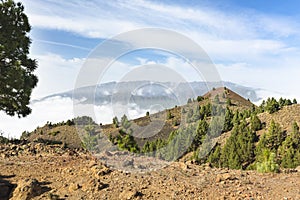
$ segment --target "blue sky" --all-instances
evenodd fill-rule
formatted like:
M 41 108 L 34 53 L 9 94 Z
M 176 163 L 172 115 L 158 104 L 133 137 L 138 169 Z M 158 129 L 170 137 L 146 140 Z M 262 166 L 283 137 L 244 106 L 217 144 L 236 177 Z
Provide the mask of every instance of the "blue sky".
M 169 29 L 185 35 L 195 41 L 205 50 L 217 67 L 223 80 L 230 81 L 249 86 L 258 87 L 298 96 L 296 85 L 300 83 L 296 75 L 299 74 L 300 30 L 299 1 L 261 1 L 257 0 L 251 1 L 225 0 L 207 1 L 146 1 L 142 0 L 128 1 L 88 1 L 22 0 L 32 28 L 31 37 L 33 42 L 31 50 L 32 57 L 37 58 L 40 64 L 37 73 L 40 79 L 38 87 L 34 90 L 33 97 L 38 98 L 51 93 L 72 89 L 78 72 L 85 59 L 94 48 L 104 40 L 123 32 L 141 28 L 155 27 Z M 139 62 L 158 62 L 168 65 L 168 58 L 145 52 L 119 61 L 126 66 L 140 64 Z M 118 80 L 119 77 L 112 75 L 111 79 Z M 178 60 L 178 65 L 182 65 L 182 60 Z M 52 84 L 55 77 L 56 83 Z M 64 77 L 67 73 L 69 77 Z
M 40 98 L 51 94 L 73 89 L 79 72 L 85 60 L 94 48 L 106 39 L 127 31 L 143 28 L 161 28 L 171 30 L 187 36 L 201 46 L 214 63 L 222 79 L 247 86 L 266 89 L 269 93 L 262 96 L 271 95 L 276 92 L 283 96 L 300 98 L 299 80 L 300 70 L 299 66 L 300 60 L 300 1 L 294 0 L 281 1 L 277 0 L 218 0 L 186 1 L 180 0 L 175 2 L 171 0 L 159 1 L 148 1 L 142 0 L 122 1 L 70 0 L 66 1 L 50 0 L 21 0 L 25 7 L 25 11 L 33 28 L 30 34 L 32 40 L 31 57 L 38 60 L 39 66 L 36 72 L 39 78 L 38 86 L 33 90 L 33 99 Z M 187 77 L 189 82 L 195 80 L 185 61 L 173 55 L 160 51 L 148 51 L 133 52 L 116 61 L 104 81 L 117 81 L 135 65 L 154 63 L 162 64 L 179 71 Z M 47 115 L 47 119 L 51 121 L 51 117 Z M 53 118 L 54 121 L 61 118 Z
M 272 14 L 279 15 L 277 14 L 289 16 L 299 15 L 299 10 L 300 2 L 296 0 L 287 0 L 283 2 L 284 1 L 276 0 L 273 1 L 269 0 L 263 1 L 259 0 L 243 1 L 237 0 L 226 0 L 222 2 L 225 2 L 231 5 L 243 8 L 246 7 L 247 9 L 251 9 L 255 10 L 269 14 Z M 218 1 L 221 2 L 223 1 Z

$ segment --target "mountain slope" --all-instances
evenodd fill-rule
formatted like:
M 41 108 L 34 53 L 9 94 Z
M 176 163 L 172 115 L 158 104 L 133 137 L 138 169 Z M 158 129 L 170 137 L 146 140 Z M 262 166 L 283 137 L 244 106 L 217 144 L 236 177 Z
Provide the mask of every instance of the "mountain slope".
M 138 145 L 141 147 L 148 141 L 154 141 L 158 139 L 167 140 L 171 132 L 176 131 L 178 128 L 186 126 L 187 115 L 189 110 L 193 110 L 200 106 L 201 107 L 213 102 L 213 98 L 218 94 L 220 97 L 220 102 L 225 108 L 226 104 L 226 99 L 228 98 L 232 101 L 231 109 L 240 110 L 251 109 L 254 105 L 250 102 L 231 90 L 224 88 L 218 88 L 205 94 L 200 102 L 195 101 L 182 106 L 176 106 L 167 110 L 141 117 L 130 121 L 133 134 Z M 64 122 L 56 124 L 47 124 L 43 127 L 39 127 L 27 136 L 26 135 L 22 136 L 30 141 L 42 140 L 55 143 L 60 142 L 70 147 L 77 148 L 82 147 L 82 141 L 78 134 L 78 129 L 73 125 L 68 125 Z M 122 127 L 117 127 L 113 124 L 99 125 L 94 124 L 96 132 L 106 135 L 106 137 L 117 137 L 122 129 Z
M 270 124 L 272 120 L 273 120 L 281 125 L 280 126 L 284 131 L 291 132 L 292 130 L 292 124 L 295 122 L 299 124 L 300 124 L 300 104 L 293 104 L 295 105 L 285 106 L 277 112 L 270 114 L 266 112 L 259 114 L 258 116 L 262 122 L 263 123 L 267 124 L 266 125 L 265 129 L 262 130 L 257 133 L 260 135 L 265 131 L 266 131 Z

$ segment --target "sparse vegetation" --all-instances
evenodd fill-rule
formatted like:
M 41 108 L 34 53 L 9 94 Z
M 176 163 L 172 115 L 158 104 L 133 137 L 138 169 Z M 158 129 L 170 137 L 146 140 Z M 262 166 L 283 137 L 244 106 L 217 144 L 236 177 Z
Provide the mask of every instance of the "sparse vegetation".
M 167 112 L 167 119 L 172 119 L 174 117 L 169 109 Z
M 20 139 L 23 140 L 21 139 L 25 139 L 29 137 L 30 136 L 30 132 L 26 131 L 22 132 Z
M 93 120 L 89 120 L 89 123 L 85 125 L 84 126 L 83 132 L 81 138 L 83 145 L 83 147 L 91 151 L 93 151 L 97 149 L 97 144 L 98 146 L 97 140 L 99 136 L 100 135 L 96 134 L 96 124 Z
M 48 133 L 49 135 L 54 136 L 55 136 L 61 132 L 59 131 L 56 131 Z M 42 134 L 42 130 L 40 133 Z
M 259 108 L 242 100 L 235 98 L 233 92 L 226 89 L 227 96 L 223 93 L 227 98 L 221 97 L 217 94 L 213 96 L 199 96 L 196 101 L 190 100 L 190 104 L 165 110 L 166 115 L 165 124 L 160 136 L 156 138 L 139 138 L 133 136 L 133 129 L 132 125 L 133 121 L 129 120 L 125 114 L 119 119 L 114 117 L 111 125 L 102 125 L 102 129 L 110 128 L 110 132 L 107 133 L 108 139 L 121 150 L 144 154 L 170 161 L 175 160 L 183 156 L 187 153 L 191 152 L 193 160 L 197 163 L 203 163 L 208 162 L 214 167 L 224 167 L 232 169 L 253 169 L 262 172 L 277 172 L 280 168 L 293 168 L 300 165 L 300 137 L 298 124 L 294 123 L 292 130 L 288 132 L 281 129 L 280 125 L 274 121 L 270 121 L 268 125 L 262 122 L 260 118 L 261 113 L 268 113 L 271 115 L 279 110 L 296 102 L 281 98 L 277 101 L 274 97 L 262 102 Z M 36 133 L 43 137 L 48 135 L 50 138 L 46 138 L 42 141 L 50 141 L 52 137 L 56 138 L 62 135 L 61 129 L 56 129 L 61 126 L 66 126 L 71 127 L 75 125 L 83 128 L 82 145 L 87 149 L 94 151 L 98 151 L 97 142 L 100 137 L 97 131 L 99 126 L 89 117 L 83 116 L 65 122 L 55 123 L 48 122 L 43 128 L 37 129 Z M 137 123 L 147 124 L 149 119 L 150 113 L 146 111 L 146 116 L 138 119 Z M 30 137 L 32 133 L 24 132 L 24 138 Z M 268 130 L 262 133 L 265 126 L 268 126 Z M 245 107 L 238 101 L 244 101 Z M 225 139 L 220 140 L 223 136 L 226 132 Z M 156 120 L 159 116 L 154 114 Z M 183 118 L 184 123 L 180 122 Z M 216 140 L 216 143 L 211 141 Z
M 136 142 L 135 141 L 133 136 L 129 134 L 125 134 L 124 136 L 118 135 L 117 138 L 116 137 L 118 147 L 122 150 L 127 150 L 131 152 L 135 153 L 139 152 L 139 148 Z
M 266 111 L 271 114 L 275 112 L 276 112 L 281 109 L 285 106 L 288 106 L 293 104 L 297 104 L 296 98 L 295 100 L 294 98 L 293 102 L 289 99 L 285 99 L 281 98 L 277 101 L 276 99 L 272 97 L 273 98 L 268 98 L 267 101 L 263 101 L 259 108 L 260 108 L 259 111 L 262 112 Z
M 232 169 L 255 169 L 261 172 L 274 172 L 278 171 L 279 167 L 294 167 L 298 165 L 299 159 L 299 151 L 293 147 L 298 147 L 297 131 L 296 125 L 294 128 L 294 132 L 287 137 L 285 132 L 281 130 L 278 124 L 272 121 L 267 132 L 259 138 L 256 132 L 261 130 L 264 126 L 257 114 L 263 112 L 274 113 L 286 106 L 291 105 L 292 101 L 285 99 L 281 99 L 278 103 L 275 98 L 270 98 L 257 108 L 251 104 L 248 109 L 232 109 L 232 100 L 228 98 L 219 99 L 219 95 L 215 95 L 213 99 L 213 104 L 209 103 L 203 104 L 204 97 L 197 97 L 197 105 L 181 108 L 186 112 L 182 112 L 186 117 L 187 127 L 181 127 L 177 130 L 172 131 L 169 135 L 168 139 L 159 138 L 151 141 L 146 140 L 143 146 L 139 147 L 134 137 L 131 136 L 130 122 L 124 114 L 121 120 L 121 124 L 120 135 L 114 138 L 110 134 L 110 140 L 116 144 L 120 149 L 124 149 L 133 152 L 141 152 L 149 155 L 167 160 L 174 160 L 181 156 L 182 150 L 185 153 L 193 151 L 193 159 L 199 163 L 208 162 L 215 167 L 226 167 Z M 230 131 L 230 136 L 223 145 L 217 143 L 213 149 L 209 148 L 211 139 L 216 138 L 221 134 Z M 174 110 L 166 110 L 167 116 L 167 120 L 173 119 L 171 125 L 174 127 L 180 125 L 177 120 L 176 115 L 173 114 Z M 189 103 L 195 104 L 190 98 Z M 113 119 L 115 125 L 118 119 Z M 226 93 L 231 93 L 227 88 Z M 226 100 L 226 104 L 221 102 Z
M 3 136 L 3 134 L 0 130 L 0 144 L 4 144 L 9 142 L 9 139 Z

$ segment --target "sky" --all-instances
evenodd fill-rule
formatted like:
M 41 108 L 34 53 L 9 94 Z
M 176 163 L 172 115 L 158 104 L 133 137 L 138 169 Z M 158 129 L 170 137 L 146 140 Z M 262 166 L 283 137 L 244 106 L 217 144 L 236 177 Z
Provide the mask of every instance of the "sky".
M 39 66 L 36 71 L 39 81 L 37 87 L 33 90 L 32 99 L 38 99 L 48 95 L 73 89 L 79 73 L 84 63 L 93 50 L 104 41 L 125 32 L 143 28 L 160 28 L 170 30 L 182 34 L 197 43 L 207 54 L 215 65 L 222 80 L 236 83 L 246 86 L 263 89 L 269 92 L 263 95 L 279 94 L 283 96 L 300 99 L 300 92 L 298 88 L 300 71 L 300 2 L 296 0 L 289 0 L 283 1 L 277 0 L 267 1 L 253 0 L 249 1 L 231 0 L 170 1 L 172 0 L 156 1 L 135 0 L 129 1 L 71 0 L 67 1 L 49 0 L 21 0 L 32 27 L 30 34 L 32 41 L 30 56 L 38 61 Z M 21 130 L 31 130 L 38 125 L 43 125 L 46 120 L 59 121 L 72 117 L 72 109 L 69 105 L 70 99 L 55 99 L 43 104 L 32 104 L 33 113 L 25 119 L 12 118 L 0 113 L 0 119 L 3 125 L 0 130 L 11 136 L 19 136 Z M 184 60 L 163 51 L 151 50 L 132 53 L 117 60 L 101 82 L 117 81 L 135 66 L 152 63 L 162 64 L 179 71 L 190 81 L 198 80 L 187 66 L 182 72 L 178 67 L 188 65 Z M 63 115 L 58 112 L 68 113 Z M 53 107 L 54 104 L 59 106 Z

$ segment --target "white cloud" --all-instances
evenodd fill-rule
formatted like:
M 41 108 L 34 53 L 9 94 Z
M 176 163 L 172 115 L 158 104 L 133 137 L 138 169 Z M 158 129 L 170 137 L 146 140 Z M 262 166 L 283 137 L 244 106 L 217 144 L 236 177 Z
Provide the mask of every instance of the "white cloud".
M 74 58 L 70 59 L 64 59 L 62 56 L 54 54 L 47 54 L 45 55 L 38 55 L 34 56 L 37 60 L 39 66 L 35 72 L 39 79 L 38 85 L 33 91 L 32 95 L 33 99 L 43 97 L 54 93 L 63 92 L 70 89 L 74 88 L 76 78 L 81 67 L 85 59 Z
M 31 104 L 32 112 L 30 115 L 25 118 L 10 117 L 2 112 L 0 112 L 0 122 L 6 122 L 1 124 L 1 128 L 4 132 L 6 136 L 14 137 L 16 138 L 20 137 L 21 133 L 26 130 L 28 131 L 32 131 L 38 126 L 43 126 L 47 121 L 56 122 L 62 121 L 73 118 L 73 104 L 71 99 L 67 98 L 51 98 L 53 99 L 48 99 L 44 101 Z
M 105 2 L 81 1 L 28 1 L 23 1 L 31 23 L 34 27 L 50 29 L 56 29 L 74 32 L 85 36 L 98 38 L 103 36 L 108 37 L 120 32 L 127 31 L 135 28 L 138 26 L 134 24 L 136 23 L 130 21 L 111 13 L 111 9 L 116 9 L 111 5 Z
M 221 64 L 216 64 L 218 70 L 221 75 L 223 80 L 231 81 L 245 86 L 249 86 L 264 89 L 258 91 L 258 96 L 265 98 L 273 96 L 277 97 L 281 96 L 287 98 L 295 98 L 300 99 L 300 92 L 299 88 L 300 82 L 299 76 L 300 72 L 300 68 L 292 64 L 290 68 L 278 67 L 272 67 L 266 68 L 250 66 L 245 63 L 236 63 L 227 65 Z
M 214 59 L 220 60 L 240 62 L 250 62 L 248 63 L 259 61 L 266 59 L 270 59 L 270 57 L 281 54 L 287 47 L 283 42 L 271 40 L 206 40 L 208 41 L 198 42 L 201 44 L 208 54 L 208 55 Z
M 296 22 L 293 18 L 280 16 L 269 16 L 259 15 L 257 16 L 259 24 L 258 27 L 264 28 L 262 29 L 276 37 L 287 37 L 295 35 L 298 35 L 299 37 L 299 30 L 300 28 L 299 23 Z
M 77 116 L 82 116 L 74 113 L 73 100 L 70 98 L 63 98 L 56 96 L 58 97 L 49 98 L 42 101 L 36 102 L 31 104 L 32 112 L 30 115 L 25 118 L 10 117 L 3 112 L 0 112 L 0 122 L 6 122 L 1 124 L 1 128 L 0 130 L 4 132 L 4 137 L 16 138 L 20 138 L 22 131 L 32 131 L 39 126 L 45 125 L 47 121 L 54 123 L 65 121 L 68 119 L 71 119 Z M 113 117 L 116 116 L 120 117 L 125 113 L 119 113 L 120 105 L 116 105 L 112 106 L 111 104 L 97 106 L 86 104 L 78 104 L 77 107 L 83 111 L 90 110 L 88 109 L 92 108 L 93 113 L 85 113 L 94 118 L 97 123 L 102 123 L 104 124 L 111 123 Z M 147 110 L 141 109 L 135 105 L 125 106 L 128 112 L 127 116 L 131 119 L 139 117 L 144 116 Z
M 44 40 L 34 39 L 34 42 L 38 42 L 52 45 L 62 46 L 69 47 L 82 50 L 89 51 L 87 52 L 91 51 L 91 49 L 76 45 L 68 44 L 67 43 L 55 42 L 47 40 Z

